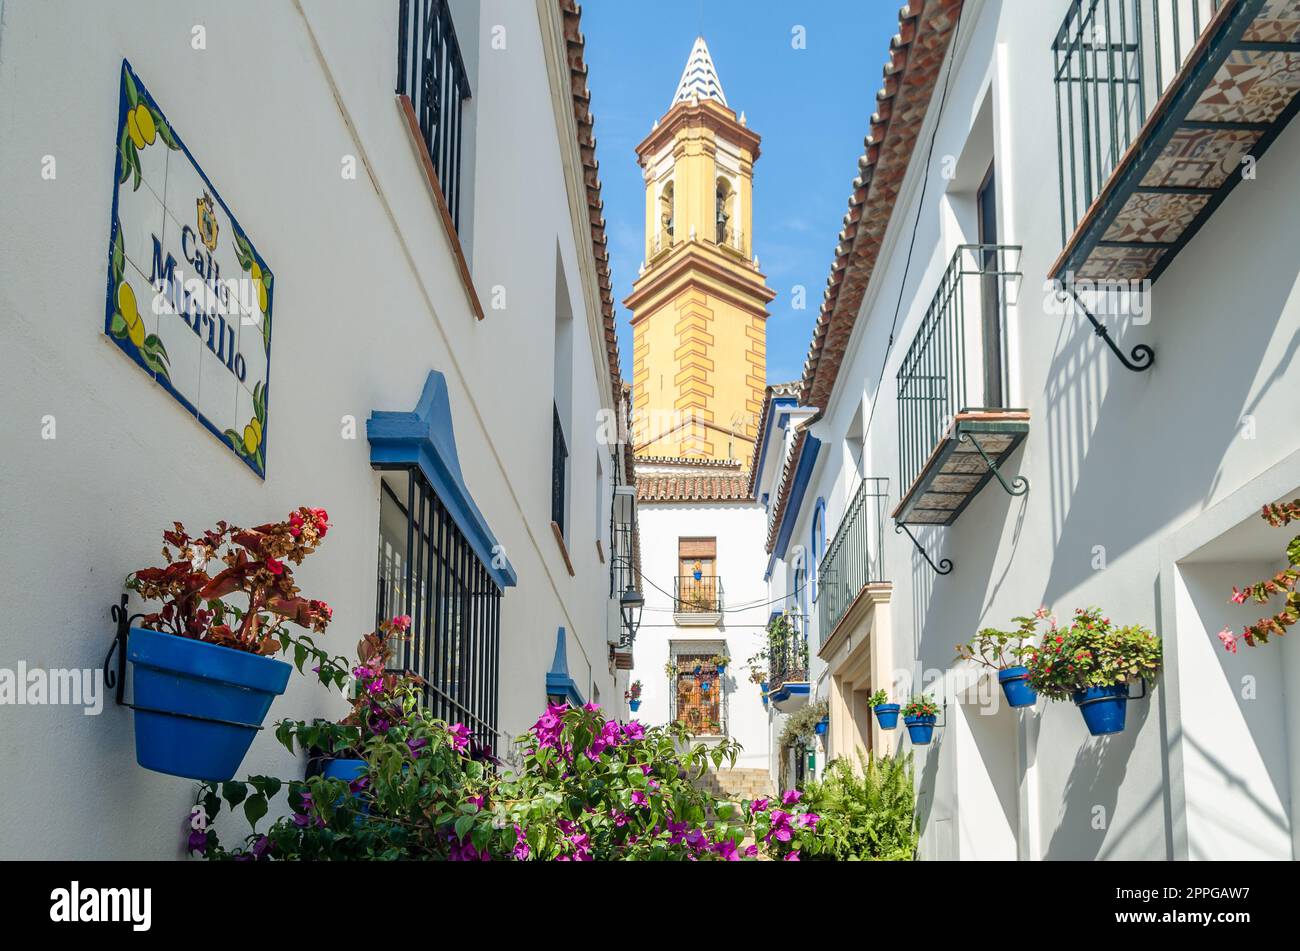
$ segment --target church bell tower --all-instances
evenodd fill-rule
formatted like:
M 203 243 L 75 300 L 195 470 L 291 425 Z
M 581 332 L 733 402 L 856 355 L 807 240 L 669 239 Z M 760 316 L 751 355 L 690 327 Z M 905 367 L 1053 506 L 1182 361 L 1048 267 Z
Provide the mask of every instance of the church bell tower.
M 766 380 L 765 347 L 766 306 L 774 297 L 759 269 L 752 245 L 753 166 L 759 155 L 760 137 L 728 105 L 704 37 L 698 37 L 693 47 L 670 106 L 636 150 L 645 183 L 645 259 L 626 303 L 633 327 L 634 441 L 637 456 L 739 462 L 742 470 L 750 465 Z

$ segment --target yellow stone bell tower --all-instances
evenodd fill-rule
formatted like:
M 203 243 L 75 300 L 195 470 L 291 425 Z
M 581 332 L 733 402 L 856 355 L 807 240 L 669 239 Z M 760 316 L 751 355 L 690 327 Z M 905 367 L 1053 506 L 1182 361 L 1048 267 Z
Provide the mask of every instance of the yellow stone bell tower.
M 670 108 L 636 149 L 646 185 L 645 263 L 625 304 L 633 314 L 634 444 L 637 457 L 667 457 L 739 461 L 742 470 L 750 464 L 766 380 L 765 347 L 766 304 L 776 296 L 767 286 L 752 250 L 752 176 L 761 138 L 728 106 L 705 40 L 700 36 L 693 47 Z

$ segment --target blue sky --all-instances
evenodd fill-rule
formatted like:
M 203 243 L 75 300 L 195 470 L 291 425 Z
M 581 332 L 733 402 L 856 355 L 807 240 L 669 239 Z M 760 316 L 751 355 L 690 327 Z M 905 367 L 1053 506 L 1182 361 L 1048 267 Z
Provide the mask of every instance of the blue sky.
M 705 35 L 730 108 L 745 112 L 749 127 L 762 135 L 761 155 L 755 169 L 755 252 L 777 298 L 771 303 L 768 325 L 768 381 L 796 380 L 800 376 L 869 121 L 891 37 L 897 31 L 899 0 L 819 0 L 815 4 L 772 0 L 586 0 L 582 19 L 611 253 L 624 377 L 630 381 L 631 333 L 621 299 L 628 294 L 643 256 L 644 187 L 633 150 L 669 105 L 697 32 Z M 792 309 L 792 289 L 799 284 L 807 289 L 805 310 Z M 803 26 L 807 49 L 792 48 L 794 27 Z

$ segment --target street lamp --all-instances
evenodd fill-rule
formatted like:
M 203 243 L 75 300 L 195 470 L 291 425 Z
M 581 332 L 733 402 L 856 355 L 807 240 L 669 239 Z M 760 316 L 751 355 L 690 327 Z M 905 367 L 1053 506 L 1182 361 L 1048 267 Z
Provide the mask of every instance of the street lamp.
M 632 587 L 628 587 L 620 597 L 620 609 L 625 632 L 624 643 L 619 646 L 630 646 L 633 642 L 641 621 L 641 617 L 645 602 L 643 595 Z

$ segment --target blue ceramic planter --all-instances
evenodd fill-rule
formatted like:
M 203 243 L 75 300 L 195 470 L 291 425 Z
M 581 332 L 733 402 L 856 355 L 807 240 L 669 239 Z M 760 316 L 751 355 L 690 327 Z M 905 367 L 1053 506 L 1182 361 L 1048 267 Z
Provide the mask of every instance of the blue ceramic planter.
M 1078 706 L 1091 735 L 1096 736 L 1108 735 L 1122 732 L 1125 727 L 1128 685 L 1123 684 L 1107 687 L 1095 687 L 1073 694 L 1074 703 Z
M 828 719 L 824 718 L 815 724 L 814 729 L 816 735 L 825 735 L 828 728 Z
M 222 781 L 233 778 L 276 696 L 284 692 L 293 667 L 286 662 L 149 629 L 131 628 L 126 654 L 133 665 L 136 750 L 137 762 L 146 769 L 197 780 Z
M 892 730 L 896 729 L 898 723 L 899 713 L 901 708 L 899 704 L 882 704 L 874 707 L 874 712 L 880 727 L 884 730 Z
M 631 712 L 637 712 L 642 702 L 638 699 L 639 700 L 630 700 L 629 705 Z
M 716 664 L 716 669 L 719 676 L 725 674 L 726 666 L 728 666 L 724 663 Z
M 324 778 L 341 780 L 351 783 L 364 774 L 368 763 L 362 759 L 332 759 L 325 764 L 321 774 Z
M 927 745 L 931 743 L 937 716 L 910 716 L 904 718 L 912 744 L 917 745 Z
M 769 682 L 767 681 L 760 682 L 761 698 L 764 707 L 767 707 L 769 702 L 768 694 L 769 688 Z
M 1037 695 L 1035 691 L 1028 683 L 1028 669 L 1024 666 L 1014 666 L 998 670 L 998 679 L 1008 703 L 1013 708 L 1029 707 L 1036 703 Z

